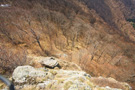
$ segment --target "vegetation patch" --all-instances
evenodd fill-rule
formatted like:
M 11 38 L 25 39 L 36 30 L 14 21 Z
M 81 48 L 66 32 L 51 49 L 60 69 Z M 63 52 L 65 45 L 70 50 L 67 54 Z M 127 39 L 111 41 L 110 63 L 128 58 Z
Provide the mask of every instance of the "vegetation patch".
M 134 29 L 135 29 L 135 19 L 128 19 L 127 21 L 131 22 Z
M 132 22 L 134 22 L 135 24 L 135 19 L 127 19 L 127 21 Z

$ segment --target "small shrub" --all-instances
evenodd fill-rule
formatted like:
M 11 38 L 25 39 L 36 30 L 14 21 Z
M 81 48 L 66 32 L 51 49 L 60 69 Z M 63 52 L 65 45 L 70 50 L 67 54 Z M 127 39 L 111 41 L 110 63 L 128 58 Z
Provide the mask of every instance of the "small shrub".
M 95 18 L 91 18 L 90 21 L 91 24 L 93 24 L 97 21 L 96 20 Z

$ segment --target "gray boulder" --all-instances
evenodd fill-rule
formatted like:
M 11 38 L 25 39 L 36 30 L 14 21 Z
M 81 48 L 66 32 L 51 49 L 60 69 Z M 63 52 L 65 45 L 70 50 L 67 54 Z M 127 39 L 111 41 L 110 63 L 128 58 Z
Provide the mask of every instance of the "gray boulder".
M 50 68 L 54 68 L 54 67 L 58 66 L 59 63 L 58 62 L 55 58 L 51 57 L 46 57 L 41 60 L 39 62 L 43 65 Z

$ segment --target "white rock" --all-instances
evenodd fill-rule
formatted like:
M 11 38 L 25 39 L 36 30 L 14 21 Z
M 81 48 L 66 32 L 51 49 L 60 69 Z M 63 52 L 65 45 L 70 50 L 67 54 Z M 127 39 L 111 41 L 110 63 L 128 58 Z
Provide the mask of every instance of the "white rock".
M 14 71 L 12 77 L 15 83 L 19 83 L 19 84 L 23 83 L 27 83 L 29 79 L 30 79 L 34 80 L 36 77 L 45 77 L 46 75 L 47 74 L 43 71 L 36 70 L 36 69 L 30 66 L 18 66 Z

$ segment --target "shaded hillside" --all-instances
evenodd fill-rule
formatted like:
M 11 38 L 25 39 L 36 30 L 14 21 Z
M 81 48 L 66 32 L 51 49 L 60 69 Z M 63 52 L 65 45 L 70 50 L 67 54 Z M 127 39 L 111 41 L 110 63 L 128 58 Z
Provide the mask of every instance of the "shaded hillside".
M 135 9 L 134 11 L 135 5 L 135 1 L 133 0 L 121 0 L 121 2 L 123 2 L 127 9 L 126 9 L 123 11 L 126 18 L 126 19 L 133 18 L 131 19 L 135 18 Z
M 103 0 L 96 0 L 97 2 L 91 0 L 87 1 L 87 0 L 82 1 L 78 0 L 15 0 L 9 1 L 5 1 L 0 3 L 12 5 L 8 7 L 0 7 L 0 49 L 4 52 L 0 52 L 1 56 L 0 56 L 2 60 L 8 61 L 12 62 L 17 56 L 17 58 L 22 56 L 15 54 L 21 52 L 26 52 L 31 55 L 32 54 L 47 56 L 53 56 L 76 63 L 82 67 L 86 71 L 92 75 L 97 76 L 112 77 L 120 81 L 127 82 L 134 86 L 135 80 L 134 76 L 135 72 L 135 54 L 134 56 L 135 51 L 134 39 L 134 30 L 131 23 L 126 21 L 125 16 L 121 10 L 122 9 L 117 7 L 122 3 L 114 0 L 107 1 Z M 6 65 L 5 70 L 9 70 L 6 68 L 9 68 L 4 61 L 0 61 Z M 4 56 L 5 52 L 8 53 L 6 57 Z M 3 67 L 3 65 L 0 65 L 1 70 Z M 16 65 L 15 63 L 11 63 L 12 65 Z M 22 59 L 19 58 L 18 61 Z M 16 51 L 16 53 L 12 53 Z
M 86 4 L 90 9 L 94 9 L 104 20 L 106 22 L 114 28 L 118 33 L 124 36 L 127 41 L 131 41 L 134 42 L 135 40 L 135 33 L 134 29 L 130 23 L 125 20 L 129 19 L 134 19 L 135 17 L 134 18 L 135 12 L 134 10 L 135 6 L 135 1 L 133 0 L 106 0 L 108 1 L 104 0 L 95 0 L 97 1 L 93 0 L 84 0 Z
M 84 0 L 87 6 L 88 5 L 89 8 L 91 9 L 94 9 L 101 16 L 101 18 L 103 18 L 108 24 L 117 28 L 117 26 L 115 25 L 115 23 L 113 22 L 113 14 L 112 14 L 113 12 L 111 12 L 111 10 L 108 4 L 106 4 L 106 2 L 104 0 Z M 83 1 L 83 0 L 82 0 Z

